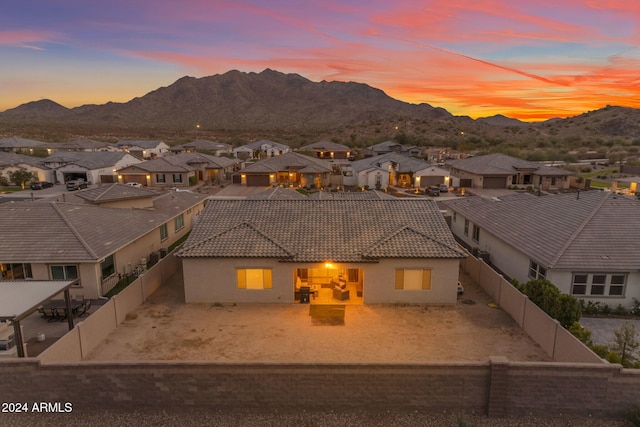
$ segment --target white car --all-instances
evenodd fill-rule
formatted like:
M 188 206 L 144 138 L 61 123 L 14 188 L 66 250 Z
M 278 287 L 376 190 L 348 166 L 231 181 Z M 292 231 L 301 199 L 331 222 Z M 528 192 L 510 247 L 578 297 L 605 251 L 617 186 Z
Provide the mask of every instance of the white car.
M 135 182 L 127 182 L 129 183 L 124 184 L 131 187 L 141 188 L 143 187 L 142 184 Z

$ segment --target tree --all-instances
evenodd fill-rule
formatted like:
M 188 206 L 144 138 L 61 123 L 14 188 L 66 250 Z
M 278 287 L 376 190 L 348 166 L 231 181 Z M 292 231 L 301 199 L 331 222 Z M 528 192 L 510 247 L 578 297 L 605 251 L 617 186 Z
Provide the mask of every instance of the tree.
M 618 329 L 614 331 L 614 339 L 611 345 L 611 349 L 620 356 L 620 363 L 625 367 L 631 367 L 638 358 L 637 352 L 640 345 L 635 327 L 632 323 L 626 322 Z
M 37 181 L 38 177 L 35 173 L 20 169 L 9 173 L 9 179 L 16 185 L 20 185 L 24 189 L 25 187 L 25 183 L 31 181 Z

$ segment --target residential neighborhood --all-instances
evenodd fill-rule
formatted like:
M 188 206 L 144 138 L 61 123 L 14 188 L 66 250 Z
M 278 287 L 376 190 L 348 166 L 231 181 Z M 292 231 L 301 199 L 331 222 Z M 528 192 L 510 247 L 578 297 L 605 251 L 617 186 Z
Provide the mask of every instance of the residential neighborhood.
M 0 253 L 1 284 L 42 284 L 35 312 L 3 317 L 24 332 L 21 349 L 0 350 L 0 360 L 22 356 L 52 363 L 144 358 L 233 361 L 236 352 L 251 360 L 319 362 L 318 354 L 335 362 L 424 361 L 424 344 L 434 345 L 434 329 L 447 331 L 465 341 L 449 340 L 470 361 L 489 357 L 498 349 L 516 362 L 533 360 L 546 368 L 558 362 L 603 365 L 603 359 L 524 297 L 514 285 L 537 279 L 549 280 L 562 293 L 592 306 L 632 312 L 640 296 L 640 266 L 635 258 L 640 201 L 617 187 L 636 182 L 634 176 L 616 176 L 608 191 L 577 185 L 576 171 L 496 154 L 481 154 L 438 162 L 426 151 L 389 141 L 357 151 L 326 140 L 294 150 L 263 141 L 234 148 L 202 139 L 164 149 L 161 144 L 131 140 L 108 147 L 80 140 L 54 148 L 43 146 L 37 155 L 21 154 L 39 145 L 18 140 L 19 150 L 0 151 L 0 174 L 8 184 L 16 171 L 33 172 L 30 190 L 0 196 L 0 228 L 4 230 Z M 378 325 L 362 329 L 346 343 L 340 334 L 319 333 L 312 326 Z M 403 331 L 419 337 L 420 343 L 387 344 L 386 340 Z M 150 349 L 171 337 L 181 344 L 170 352 Z M 0 325 L 0 342 L 17 340 L 10 326 Z M 243 342 L 228 325 L 246 328 L 256 324 Z M 303 335 L 313 340 L 304 344 L 308 351 L 295 350 Z M 216 317 L 218 308 L 243 319 Z M 45 287 L 65 290 L 53 296 L 44 296 Z M 432 361 L 451 360 L 441 352 L 430 355 Z M 277 344 L 288 350 L 263 353 Z M 397 351 L 372 349 L 376 343 Z M 199 331 L 196 339 L 184 330 Z M 116 321 L 104 327 L 106 318 Z

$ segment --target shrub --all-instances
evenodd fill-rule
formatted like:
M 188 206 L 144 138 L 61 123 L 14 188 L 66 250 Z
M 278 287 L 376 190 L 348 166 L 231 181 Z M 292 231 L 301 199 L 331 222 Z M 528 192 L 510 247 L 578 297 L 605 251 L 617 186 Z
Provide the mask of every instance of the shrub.
M 545 279 L 534 279 L 522 285 L 516 286 L 519 290 L 529 297 L 531 301 L 539 307 L 546 313 L 553 318 L 558 320 L 564 328 L 569 328 L 580 319 L 582 311 L 580 302 L 576 298 L 571 295 L 565 294 L 561 294 L 557 287 L 551 282 Z
M 592 335 L 590 331 L 582 326 L 579 322 L 574 322 L 568 329 L 568 331 L 586 345 L 591 347 L 593 344 L 592 339 Z

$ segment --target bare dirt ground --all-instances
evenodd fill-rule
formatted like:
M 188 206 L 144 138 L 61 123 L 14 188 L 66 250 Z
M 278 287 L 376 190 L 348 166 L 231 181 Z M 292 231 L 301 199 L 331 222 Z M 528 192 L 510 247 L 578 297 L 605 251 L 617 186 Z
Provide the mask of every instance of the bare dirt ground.
M 310 304 L 185 304 L 180 274 L 175 276 L 135 311 L 89 356 L 87 360 L 186 360 L 228 362 L 319 363 L 409 363 L 455 361 L 486 361 L 489 356 L 504 356 L 513 361 L 551 361 L 545 352 L 527 336 L 504 311 L 489 306 L 489 298 L 461 271 L 465 293 L 454 306 L 398 305 L 347 305 L 343 325 L 331 326 L 319 325 L 309 316 Z

